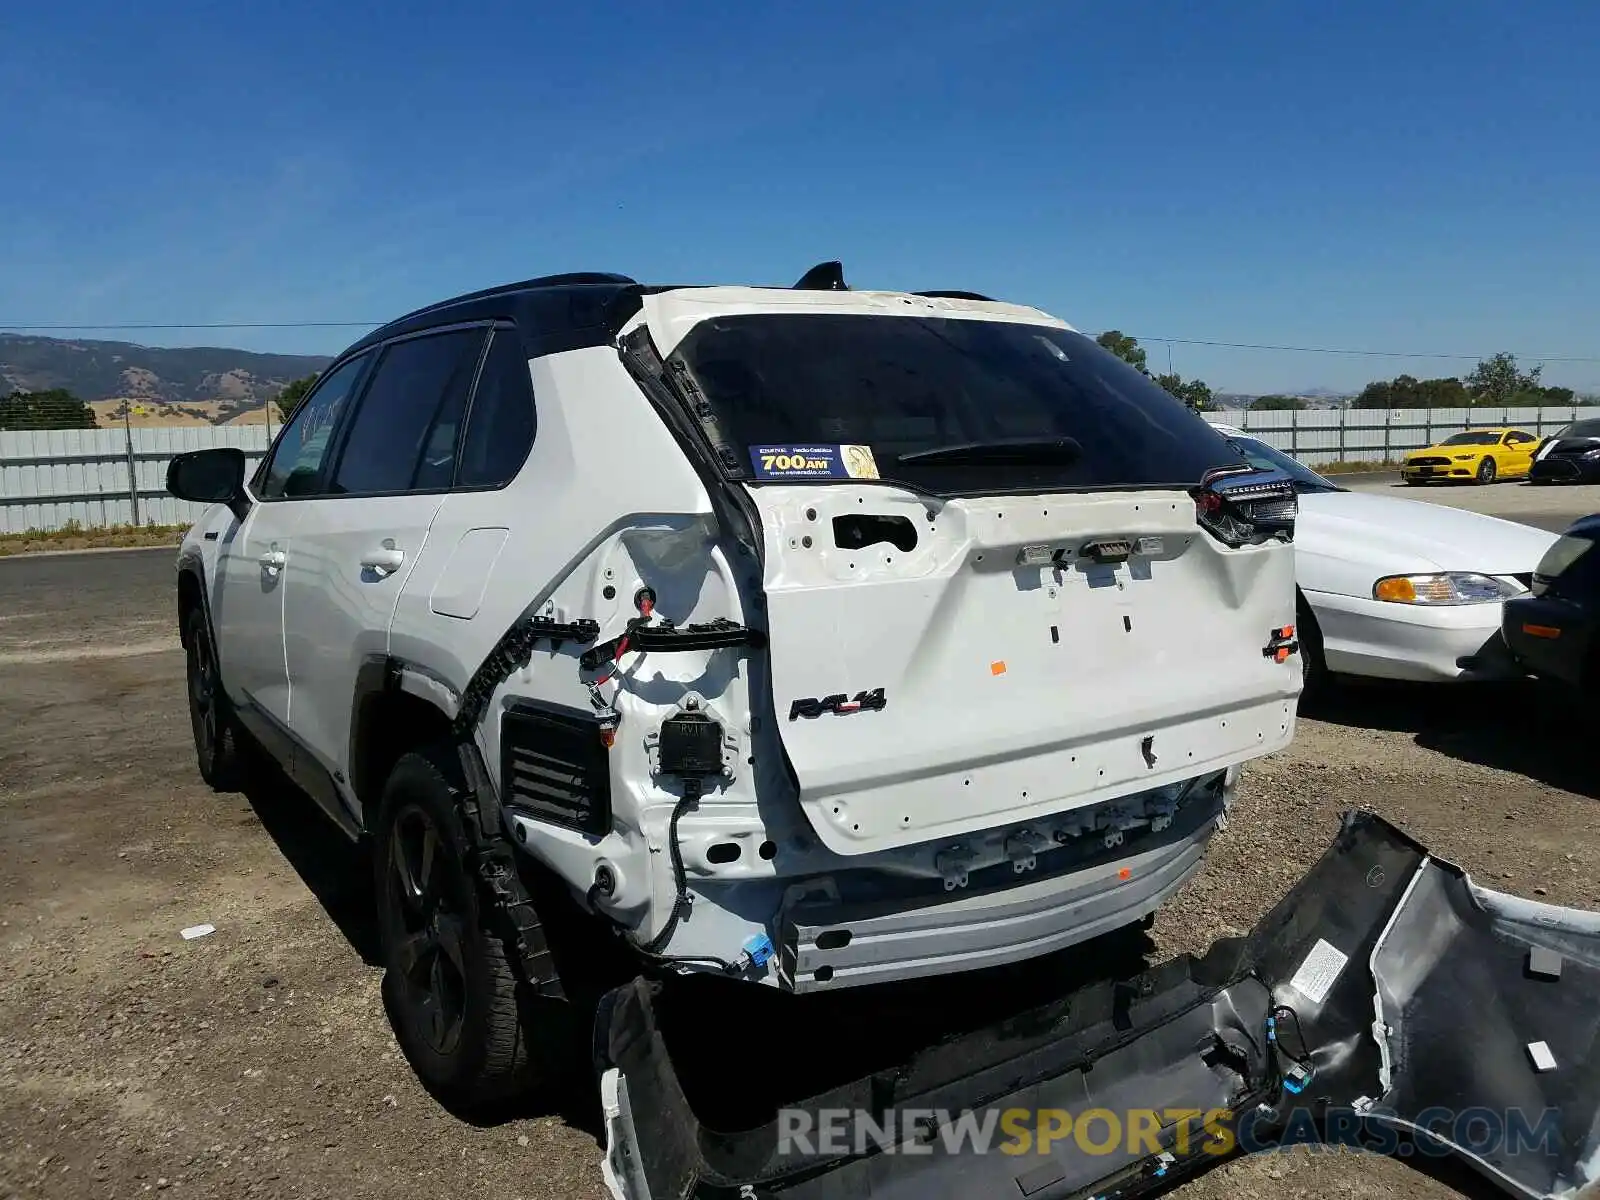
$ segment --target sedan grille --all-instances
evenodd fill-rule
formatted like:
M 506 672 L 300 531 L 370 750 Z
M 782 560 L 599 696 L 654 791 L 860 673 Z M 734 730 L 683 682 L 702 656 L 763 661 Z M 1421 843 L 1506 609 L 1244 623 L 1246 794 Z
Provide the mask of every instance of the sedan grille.
M 1600 447 L 1600 439 L 1583 438 L 1585 439 L 1569 439 L 1558 442 L 1550 448 L 1547 457 L 1560 456 L 1578 456 Z
M 1558 458 L 1552 455 L 1534 464 L 1533 473 L 1542 476 L 1549 476 L 1555 478 L 1577 478 L 1580 474 L 1580 468 L 1577 462 L 1569 457 Z
M 1412 466 L 1439 465 L 1449 465 L 1451 460 L 1447 457 L 1437 456 L 1422 456 L 1409 458 L 1405 465 Z

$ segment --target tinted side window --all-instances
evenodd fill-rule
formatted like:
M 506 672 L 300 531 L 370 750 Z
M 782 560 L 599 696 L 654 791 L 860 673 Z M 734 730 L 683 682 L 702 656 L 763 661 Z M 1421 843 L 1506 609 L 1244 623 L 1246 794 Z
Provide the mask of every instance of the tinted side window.
M 527 358 L 516 333 L 510 330 L 496 330 L 471 405 L 456 484 L 465 487 L 497 487 L 508 483 L 517 473 L 530 452 L 535 433 L 535 409 Z
M 1508 436 L 1507 440 L 1509 444 L 1520 444 L 1530 442 L 1535 440 L 1531 435 L 1518 431 L 1513 431 Z
M 283 498 L 315 494 L 318 490 L 334 427 L 347 406 L 362 372 L 371 356 L 363 354 L 343 364 L 325 378 L 303 402 L 286 425 L 271 457 L 258 479 L 257 494 L 263 498 Z
M 416 337 L 385 348 L 340 452 L 330 491 L 335 494 L 402 493 L 415 487 L 447 487 L 454 463 L 455 429 L 476 365 L 484 333 L 478 328 Z

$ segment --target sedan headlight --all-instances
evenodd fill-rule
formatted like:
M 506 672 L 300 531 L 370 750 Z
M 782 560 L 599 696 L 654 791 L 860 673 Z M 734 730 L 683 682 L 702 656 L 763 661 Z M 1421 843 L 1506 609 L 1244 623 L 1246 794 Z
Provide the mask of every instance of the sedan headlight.
M 1457 605 L 1503 601 L 1523 593 L 1525 589 L 1517 581 L 1478 573 L 1449 572 L 1433 574 L 1418 574 L 1386 577 L 1378 580 L 1373 587 L 1373 597 L 1381 601 L 1417 605 Z
M 1464 454 L 1456 454 L 1454 457 L 1456 461 L 1471 461 L 1478 456 L 1474 453 L 1466 453 Z
M 1549 547 L 1534 570 L 1533 591 L 1541 595 L 1551 581 L 1563 573 L 1594 547 L 1595 542 L 1589 539 L 1564 535 Z

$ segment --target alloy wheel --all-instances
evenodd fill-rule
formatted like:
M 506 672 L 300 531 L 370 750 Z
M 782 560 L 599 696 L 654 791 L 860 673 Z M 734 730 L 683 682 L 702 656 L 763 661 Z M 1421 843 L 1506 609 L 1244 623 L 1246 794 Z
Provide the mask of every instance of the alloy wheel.
M 197 751 L 203 760 L 209 761 L 215 756 L 219 734 L 217 673 L 208 635 L 202 622 L 197 622 L 189 643 L 188 658 L 188 682 L 192 724 Z
M 467 974 L 465 963 L 466 928 L 450 903 L 446 876 L 452 868 L 439 832 L 430 816 L 418 806 L 409 805 L 396 816 L 390 840 L 388 883 L 395 901 L 392 907 L 396 919 L 394 964 L 401 981 L 401 996 L 416 1018 L 416 1027 L 433 1050 L 440 1055 L 451 1055 L 460 1041 L 466 1012 Z

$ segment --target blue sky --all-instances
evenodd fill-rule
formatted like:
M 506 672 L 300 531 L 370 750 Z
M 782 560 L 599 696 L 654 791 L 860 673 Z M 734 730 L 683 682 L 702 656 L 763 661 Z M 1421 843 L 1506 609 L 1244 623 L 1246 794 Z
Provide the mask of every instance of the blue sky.
M 964 288 L 1043 306 L 1091 333 L 1111 326 L 1149 337 L 1430 352 L 1600 357 L 1600 4 L 1569 2 L 1128 3 L 673 5 L 422 4 L 289 0 L 269 5 L 102 1 L 19 4 L 0 17 L 0 323 L 379 321 L 454 292 L 550 271 L 601 268 L 661 282 L 790 282 L 817 260 L 841 257 L 855 286 Z M 1172 346 L 1172 365 L 1225 391 L 1350 387 L 1398 373 L 1457 374 L 1472 364 Z M 147 342 L 331 353 L 361 329 L 95 334 Z M 1548 364 L 1546 380 L 1600 391 L 1600 363 Z

